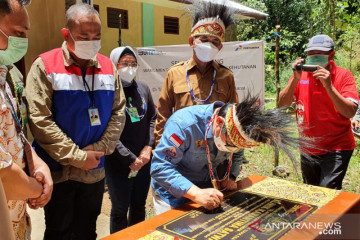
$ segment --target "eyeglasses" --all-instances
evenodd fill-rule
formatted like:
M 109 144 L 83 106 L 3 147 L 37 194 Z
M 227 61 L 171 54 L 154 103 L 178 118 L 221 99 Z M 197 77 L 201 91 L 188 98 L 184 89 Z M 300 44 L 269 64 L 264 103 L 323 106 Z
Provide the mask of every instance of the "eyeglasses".
M 120 62 L 119 61 L 118 66 L 124 67 L 122 68 L 128 67 L 137 68 L 138 66 L 139 65 L 135 62 Z

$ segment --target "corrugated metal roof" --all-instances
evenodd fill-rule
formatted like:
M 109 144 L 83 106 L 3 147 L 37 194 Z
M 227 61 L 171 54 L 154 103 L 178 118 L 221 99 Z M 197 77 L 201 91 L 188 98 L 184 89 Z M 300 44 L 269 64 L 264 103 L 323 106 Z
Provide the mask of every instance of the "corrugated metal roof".
M 252 18 L 265 20 L 267 18 L 268 14 L 262 12 L 245 6 L 239 3 L 230 0 L 225 3 L 230 7 L 236 9 L 236 14 L 235 19 L 239 20 L 244 19 L 252 19 Z M 191 8 L 191 1 L 189 0 L 132 0 L 134 1 L 148 3 L 164 7 L 180 9 Z M 200 1 L 208 1 L 221 3 L 224 1 L 222 0 L 197 0 Z

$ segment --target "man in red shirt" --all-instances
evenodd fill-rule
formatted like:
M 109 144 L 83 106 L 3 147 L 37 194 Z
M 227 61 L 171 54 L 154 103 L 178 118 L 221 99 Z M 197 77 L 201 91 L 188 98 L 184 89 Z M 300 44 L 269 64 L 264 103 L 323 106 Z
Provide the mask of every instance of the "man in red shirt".
M 279 99 L 279 106 L 284 107 L 289 107 L 295 97 L 296 103 L 296 114 L 298 125 L 302 130 L 301 134 L 307 137 L 315 140 L 315 146 L 301 146 L 301 167 L 304 182 L 308 184 L 326 187 L 336 189 L 342 189 L 342 182 L 346 172 L 351 156 L 356 145 L 352 132 L 350 118 L 354 117 L 358 104 L 359 98 L 354 77 L 349 70 L 337 66 L 333 60 L 335 55 L 333 39 L 326 35 L 318 35 L 311 38 L 305 51 L 307 54 L 307 64 L 317 65 L 317 70 L 313 72 L 308 72 L 294 69 L 296 65 L 304 63 L 304 59 L 298 58 L 293 65 L 293 75 L 288 82 L 287 86 L 281 91 Z

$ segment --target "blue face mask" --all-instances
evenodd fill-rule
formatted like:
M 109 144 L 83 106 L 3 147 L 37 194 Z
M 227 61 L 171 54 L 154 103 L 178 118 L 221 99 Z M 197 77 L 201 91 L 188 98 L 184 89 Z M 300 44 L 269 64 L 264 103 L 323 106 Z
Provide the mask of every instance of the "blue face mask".
M 8 38 L 8 46 L 6 50 L 0 50 L 0 65 L 8 65 L 10 64 L 15 63 L 21 59 L 26 53 L 28 48 L 28 38 L 22 38 L 10 36 L 7 36 L 0 28 L 0 32 Z
M 327 65 L 329 60 L 328 61 L 329 55 L 319 54 L 313 54 L 315 55 L 311 55 L 307 57 L 307 62 L 305 63 L 312 65 L 318 65 L 322 67 L 325 67 Z

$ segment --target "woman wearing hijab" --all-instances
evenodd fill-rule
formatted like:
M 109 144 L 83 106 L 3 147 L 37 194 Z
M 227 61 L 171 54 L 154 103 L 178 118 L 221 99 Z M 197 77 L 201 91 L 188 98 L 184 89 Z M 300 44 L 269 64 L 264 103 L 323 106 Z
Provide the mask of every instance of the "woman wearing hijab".
M 154 146 L 154 126 L 156 118 L 156 111 L 151 94 L 150 90 L 147 84 L 141 81 L 135 80 L 137 65 L 136 55 L 132 48 L 127 46 L 115 48 L 110 54 L 110 58 L 117 67 L 127 101 L 126 106 L 126 121 L 124 129 L 120 138 L 117 142 L 114 153 L 106 157 L 105 165 L 106 179 L 112 204 L 110 220 L 110 233 L 113 233 L 142 221 L 145 220 L 145 205 L 150 183 L 150 166 L 151 152 Z

